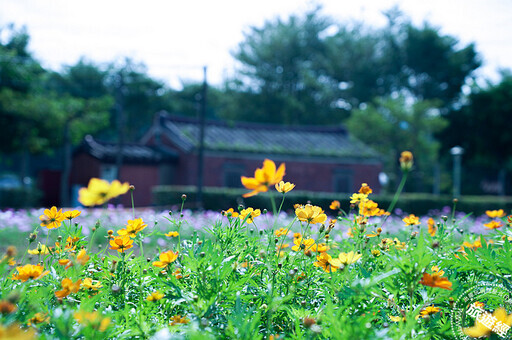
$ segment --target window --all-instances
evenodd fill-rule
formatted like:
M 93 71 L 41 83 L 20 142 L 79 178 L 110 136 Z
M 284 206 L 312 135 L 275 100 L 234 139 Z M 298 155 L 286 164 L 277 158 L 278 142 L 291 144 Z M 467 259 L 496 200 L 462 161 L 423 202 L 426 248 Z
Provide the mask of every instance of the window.
M 239 188 L 243 187 L 241 183 L 241 176 L 244 175 L 245 170 L 245 166 L 242 164 L 231 163 L 227 163 L 223 165 L 223 183 L 224 187 Z
M 334 190 L 335 192 L 344 193 L 351 193 L 353 190 L 353 174 L 352 170 L 346 169 L 337 169 L 334 171 L 333 178 L 333 184 Z

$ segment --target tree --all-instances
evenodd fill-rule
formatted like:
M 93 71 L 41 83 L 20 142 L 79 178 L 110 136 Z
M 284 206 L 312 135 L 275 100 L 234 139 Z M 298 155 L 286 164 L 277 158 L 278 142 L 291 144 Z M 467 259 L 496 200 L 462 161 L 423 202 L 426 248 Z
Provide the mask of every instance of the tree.
M 447 121 L 438 113 L 439 102 L 429 101 L 408 102 L 406 98 L 402 96 L 395 98 L 390 97 L 378 98 L 364 108 L 354 110 L 351 116 L 346 122 L 347 127 L 354 137 L 362 141 L 384 156 L 384 171 L 389 174 L 392 182 L 396 182 L 399 172 L 398 159 L 401 151 L 408 150 L 414 153 L 415 159 L 415 171 L 421 182 L 417 183 L 416 190 L 422 190 L 421 185 L 430 178 L 433 171 L 433 166 L 437 161 L 440 144 L 433 136 L 447 126 Z
M 512 119 L 512 73 L 504 70 L 501 81 L 497 84 L 487 83 L 486 87 L 474 87 L 468 98 L 467 103 L 457 110 L 453 110 L 446 116 L 450 123 L 449 127 L 440 136 L 446 150 L 457 145 L 463 147 L 465 151 L 463 159 L 467 169 L 485 169 L 485 174 L 498 173 L 501 194 L 505 193 L 506 174 L 512 170 L 512 154 L 509 149 L 512 144 L 512 134 L 510 130 L 510 123 Z M 477 194 L 482 176 L 474 174 L 473 178 L 464 179 L 470 185 L 465 187 Z

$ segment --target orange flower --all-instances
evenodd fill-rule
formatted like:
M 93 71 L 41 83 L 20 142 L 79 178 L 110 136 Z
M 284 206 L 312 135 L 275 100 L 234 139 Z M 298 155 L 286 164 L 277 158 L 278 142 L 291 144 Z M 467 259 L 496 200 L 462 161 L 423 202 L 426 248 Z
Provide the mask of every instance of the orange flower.
M 177 324 L 187 324 L 191 321 L 186 317 L 187 316 L 183 317 L 179 315 L 177 315 L 172 317 L 171 318 L 171 326 L 173 326 Z
M 420 225 L 419 217 L 418 217 L 413 214 L 411 214 L 407 217 L 403 218 L 403 220 L 402 221 L 408 226 Z
M 126 235 L 124 236 L 115 237 L 111 240 L 110 241 L 110 245 L 112 250 L 116 250 L 119 252 L 124 253 L 124 251 L 128 249 L 133 247 L 133 240 L 131 240 L 130 236 Z
M 261 192 L 267 192 L 270 185 L 274 185 L 282 181 L 283 177 L 285 173 L 285 165 L 283 162 L 276 171 L 276 164 L 271 160 L 265 159 L 263 163 L 263 167 L 256 169 L 253 178 L 242 176 L 241 181 L 244 187 L 252 191 L 243 195 L 243 197 L 250 197 L 256 195 Z
M 222 212 L 222 215 L 229 217 L 235 218 L 239 216 L 239 213 L 234 211 L 234 209 L 233 208 L 229 208 L 228 210 Z
M 80 279 L 74 283 L 68 278 L 64 278 L 61 283 L 63 289 L 59 291 L 56 291 L 55 294 L 56 297 L 61 299 L 67 296 L 72 293 L 75 293 L 79 291 L 82 280 Z
M 330 255 L 325 252 L 324 252 L 317 256 L 317 262 L 312 263 L 314 266 L 322 268 L 324 271 L 329 273 L 332 272 L 336 272 L 339 266 L 332 263 L 332 259 L 331 255 Z
M 340 209 L 341 205 L 339 201 L 337 200 L 333 200 L 335 201 L 332 201 L 329 207 L 332 210 L 336 210 Z
M 497 333 L 503 337 L 507 337 L 506 336 L 507 331 L 512 324 L 512 314 L 508 314 L 506 310 L 502 307 L 498 307 L 492 314 L 492 315 L 488 312 L 481 313 L 475 321 L 474 327 L 468 327 L 463 329 L 464 334 L 472 338 L 476 338 L 487 337 L 493 332 L 498 332 L 501 330 L 505 334 Z M 505 325 L 508 327 L 503 327 Z
M 437 231 L 437 227 L 433 218 L 430 217 L 427 222 L 428 227 L 428 231 L 431 236 L 434 237 Z
M 425 272 L 420 282 L 420 284 L 427 286 L 440 288 L 450 290 L 452 290 L 452 283 L 445 277 L 441 277 L 444 273 L 444 271 L 438 269 L 435 265 L 432 269 L 433 273 L 431 275 Z
M 43 273 L 44 267 L 41 265 L 34 265 L 28 264 L 21 267 L 15 267 L 18 272 L 17 276 L 13 274 L 12 280 L 20 280 L 23 282 L 27 281 L 29 279 L 38 279 L 48 274 L 50 272 L 48 271 L 44 271 Z
M 71 211 L 67 211 L 63 213 L 64 217 L 69 220 L 73 220 L 72 219 L 77 217 L 80 216 L 81 212 L 77 210 L 73 210 Z
M 404 171 L 407 171 L 411 169 L 413 165 L 413 154 L 409 151 L 403 151 L 399 160 L 401 169 Z
M 153 262 L 153 265 L 157 267 L 164 268 L 168 266 L 168 265 L 176 260 L 178 256 L 178 252 L 173 252 L 172 250 L 165 252 L 164 252 L 159 255 L 159 260 L 161 261 L 157 261 Z
M 503 226 L 503 223 L 494 220 L 490 222 L 483 225 L 487 228 L 490 229 L 490 230 L 499 228 Z
M 276 237 L 281 237 L 279 236 L 287 235 L 289 231 L 287 228 L 281 228 L 279 229 L 278 229 L 274 232 Z
M 373 192 L 371 188 L 369 187 L 367 183 L 362 183 L 360 190 L 359 188 L 359 193 L 365 194 L 367 195 L 372 193 Z

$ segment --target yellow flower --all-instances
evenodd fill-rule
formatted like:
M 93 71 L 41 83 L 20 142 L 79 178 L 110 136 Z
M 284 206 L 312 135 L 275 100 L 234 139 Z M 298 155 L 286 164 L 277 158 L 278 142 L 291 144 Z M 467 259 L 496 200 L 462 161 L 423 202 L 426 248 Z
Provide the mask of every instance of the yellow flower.
M 76 259 L 81 265 L 85 265 L 90 258 L 90 256 L 86 254 L 86 250 L 85 249 L 81 249 L 77 255 L 76 254 Z
M 165 236 L 170 237 L 178 237 L 179 235 L 180 234 L 176 231 L 172 231 L 166 234 L 164 234 Z
M 296 215 L 300 221 L 311 223 L 309 224 L 323 223 L 327 220 L 327 216 L 321 208 L 317 206 L 314 206 L 310 204 L 307 204 L 303 207 L 297 208 L 295 211 Z
M 332 201 L 329 207 L 332 210 L 336 210 L 340 209 L 341 205 L 339 201 L 337 200 L 333 200 L 335 201 Z
M 294 189 L 295 186 L 296 185 L 289 182 L 280 181 L 278 184 L 275 184 L 275 187 L 277 191 L 282 193 L 284 194 Z
M 94 283 L 93 284 L 93 280 L 90 278 L 85 278 L 82 282 L 82 287 L 83 287 L 90 290 L 98 290 L 98 289 L 103 287 L 100 282 Z
M 434 237 L 437 231 L 437 227 L 433 218 L 430 217 L 427 222 L 428 227 L 428 231 L 431 236 Z
M 334 258 L 331 262 L 335 266 L 339 267 L 342 265 L 349 265 L 354 263 L 358 261 L 362 256 L 363 255 L 353 252 L 355 251 L 351 251 L 347 253 L 343 253 L 343 252 L 339 254 L 338 258 Z
M 247 218 L 246 222 L 249 224 L 253 223 L 254 218 L 261 215 L 261 210 L 259 209 L 254 210 L 254 209 L 250 207 L 245 209 L 244 209 L 240 212 L 239 217 L 242 221 L 246 219 L 247 216 Z
M 487 228 L 490 229 L 490 230 L 499 228 L 503 226 L 503 223 L 494 220 L 490 222 L 483 225 Z
M 33 317 L 28 320 L 27 325 L 29 326 L 47 322 L 51 319 L 50 318 L 48 315 L 48 313 L 43 314 L 38 312 L 39 313 L 35 313 Z M 1 335 L 0 337 L 1 339 Z
M 375 257 L 379 257 L 381 254 L 382 253 L 378 250 L 371 250 L 371 254 Z
M 327 251 L 331 248 L 324 243 L 318 243 L 320 244 L 315 244 L 309 249 L 313 252 L 315 252 L 322 253 Z
M 402 321 L 405 322 L 406 320 L 406 318 L 402 316 L 395 316 L 389 315 L 390 320 L 394 322 L 398 322 Z
M 153 265 L 157 267 L 164 268 L 168 266 L 168 265 L 176 260 L 178 256 L 178 252 L 173 252 L 172 250 L 165 252 L 164 252 L 159 255 L 159 260 L 161 261 L 157 261 L 153 262 Z
M 229 208 L 227 211 L 223 211 L 222 214 L 222 215 L 235 218 L 239 216 L 239 213 L 234 211 L 234 209 L 233 208 Z
M 405 242 L 400 242 L 396 237 L 393 242 L 394 242 L 395 248 L 399 250 L 405 250 L 407 247 Z
M 428 306 L 421 311 L 420 312 L 420 316 L 424 318 L 427 316 L 438 313 L 441 310 L 433 305 L 432 306 Z
M 178 315 L 171 317 L 171 326 L 173 326 L 177 324 L 187 324 L 191 321 L 186 317 L 183 317 L 179 315 Z
M 355 204 L 364 203 L 368 201 L 367 194 L 361 193 L 354 193 L 350 198 L 350 202 L 351 204 Z
M 285 173 L 285 165 L 283 162 L 276 171 L 276 164 L 271 160 L 265 159 L 263 163 L 263 167 L 256 169 L 253 178 L 242 176 L 241 181 L 244 187 L 252 191 L 243 195 L 243 197 L 248 197 L 256 195 L 261 192 L 267 192 L 270 185 L 274 185 L 282 181 L 283 177 Z
M 383 209 L 378 208 L 378 204 L 372 200 L 368 200 L 359 204 L 359 215 L 367 217 L 376 216 L 389 215 L 389 213 L 388 213 Z
M 152 292 L 146 299 L 147 301 L 154 302 L 160 300 L 164 297 L 164 294 L 157 291 L 156 292 Z
M 362 183 L 360 190 L 359 188 L 359 193 L 365 194 L 367 195 L 372 193 L 373 192 L 371 188 L 369 187 L 367 183 Z
M 336 262 L 333 263 L 331 255 L 330 255 L 325 252 L 324 252 L 317 256 L 317 262 L 313 262 L 314 266 L 322 268 L 325 272 L 336 272 L 339 266 L 334 263 Z
M 29 249 L 27 252 L 32 255 L 44 255 L 49 254 L 49 248 L 45 245 L 38 243 L 38 244 L 37 248 L 33 249 Z
M 124 253 L 124 251 L 128 249 L 133 247 L 133 240 L 127 235 L 123 236 L 115 237 L 111 240 L 110 241 L 110 245 L 112 250 L 118 250 L 118 252 Z
M 59 291 L 56 291 L 55 294 L 56 297 L 61 299 L 67 296 L 72 293 L 75 293 L 79 291 L 82 280 L 80 279 L 74 283 L 73 283 L 71 279 L 67 278 L 64 278 L 61 283 L 63 289 Z
M 503 209 L 498 209 L 500 210 L 488 210 L 486 211 L 486 215 L 491 218 L 500 218 L 505 216 L 506 215 Z
M 81 188 L 79 191 L 79 202 L 85 206 L 90 206 L 101 205 L 105 203 L 111 199 L 116 197 L 125 193 L 129 190 L 129 183 L 126 182 L 122 184 L 119 180 L 114 180 L 111 184 L 104 180 L 96 178 L 91 178 L 87 188 Z
M 304 251 L 304 253 L 306 253 L 311 250 L 310 249 L 315 243 L 314 239 L 311 238 L 307 239 L 303 239 L 302 237 L 294 237 L 294 239 L 293 241 L 295 245 L 292 248 L 293 251 L 298 251 L 301 249 L 305 250 Z
M 44 214 L 39 217 L 41 221 L 41 222 L 40 226 L 48 228 L 48 229 L 57 228 L 61 226 L 62 222 L 65 218 L 64 214 L 62 213 L 62 209 L 58 210 L 54 205 L 51 209 L 46 209 L 44 210 Z
M 91 327 L 101 332 L 106 330 L 110 324 L 111 320 L 109 317 L 103 317 L 98 311 L 90 312 L 81 311 L 74 314 L 75 319 L 81 324 L 86 327 Z
M 512 326 L 512 314 L 507 314 L 507 311 L 503 307 L 499 307 L 494 311 L 492 315 L 487 312 L 482 313 L 475 321 L 474 327 L 468 327 L 463 329 L 464 334 L 469 336 L 472 338 L 477 338 L 486 337 L 490 335 L 498 324 L 500 325 L 503 324 L 508 326 L 508 327 Z
M 118 235 L 125 236 L 123 235 L 128 235 L 132 238 L 135 238 L 137 234 L 138 233 L 144 229 L 148 225 L 143 222 L 142 218 L 137 218 L 139 219 L 129 220 L 125 229 L 122 229 L 117 231 Z
M 48 271 L 44 271 L 43 273 L 44 267 L 41 265 L 35 265 L 27 264 L 27 265 L 16 267 L 16 269 L 18 272 L 17 276 L 13 274 L 12 280 L 20 280 L 23 282 L 27 281 L 29 279 L 38 279 L 48 274 L 50 272 Z
M 289 230 L 286 228 L 281 228 L 275 231 L 275 236 L 277 237 L 284 236 L 282 235 L 286 236 L 288 234 Z
M 414 214 L 410 214 L 410 215 L 404 218 L 403 219 L 402 221 L 408 226 L 420 225 L 419 217 L 415 216 Z
M 409 151 L 403 151 L 399 160 L 401 169 L 404 171 L 408 171 L 412 168 L 413 164 L 413 154 Z
M 81 212 L 82 211 L 74 210 L 70 210 L 72 211 L 67 211 L 63 213 L 63 214 L 65 218 L 66 219 L 70 220 L 79 216 L 80 216 Z
M 35 329 L 31 328 L 27 330 L 22 329 L 19 324 L 15 323 L 11 323 L 9 326 L 0 325 L 0 339 L 25 340 L 29 340 L 36 339 L 36 334 Z

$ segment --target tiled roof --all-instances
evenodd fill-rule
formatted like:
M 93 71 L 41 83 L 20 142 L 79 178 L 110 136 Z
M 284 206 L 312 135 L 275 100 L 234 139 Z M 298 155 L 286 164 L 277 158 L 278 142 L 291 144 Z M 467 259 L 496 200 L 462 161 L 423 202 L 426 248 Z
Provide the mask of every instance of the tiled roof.
M 288 155 L 359 158 L 379 158 L 379 154 L 361 142 L 349 136 L 345 128 L 341 126 L 287 126 L 250 123 L 231 123 L 215 121 L 207 121 L 205 125 L 205 150 L 251 153 L 264 153 Z M 160 124 L 163 132 L 172 142 L 175 146 L 186 152 L 190 152 L 199 146 L 199 127 L 198 120 L 160 113 Z
M 165 150 L 161 147 L 147 146 L 139 144 L 127 143 L 122 146 L 123 163 L 158 163 L 162 161 L 167 161 L 177 159 L 178 155 L 174 152 L 170 150 Z M 75 152 L 85 152 L 98 159 L 107 162 L 115 162 L 118 152 L 118 147 L 117 143 L 104 142 L 96 140 L 88 134 L 84 139 L 82 143 Z

